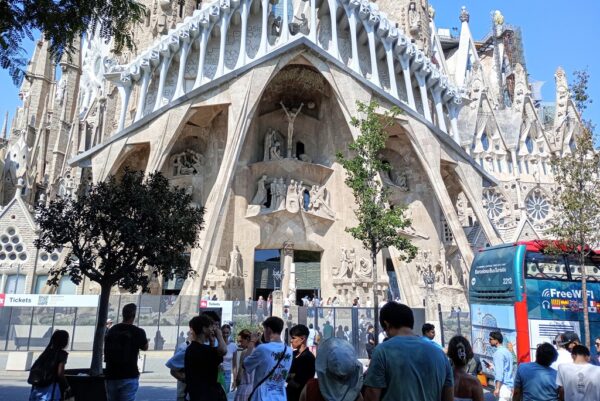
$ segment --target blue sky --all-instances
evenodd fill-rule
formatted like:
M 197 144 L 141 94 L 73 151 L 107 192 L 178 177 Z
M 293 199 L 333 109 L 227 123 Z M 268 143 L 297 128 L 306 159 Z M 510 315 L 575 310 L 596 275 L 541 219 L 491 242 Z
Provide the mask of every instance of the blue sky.
M 490 29 L 490 11 L 500 9 L 504 15 L 506 23 L 518 26 L 522 29 L 527 67 L 531 80 L 547 82 L 543 87 L 544 101 L 554 101 L 554 72 L 558 66 L 562 66 L 570 78 L 575 70 L 587 68 L 591 76 L 589 93 L 595 102 L 591 104 L 584 116 L 596 123 L 600 127 L 600 50 L 597 41 L 600 36 L 600 0 L 573 0 L 566 2 L 555 0 L 434 0 L 430 1 L 436 10 L 436 27 L 460 28 L 459 14 L 461 6 L 466 6 L 470 13 L 470 26 L 475 39 L 482 39 Z M 13 117 L 15 109 L 20 103 L 18 97 L 18 89 L 12 83 L 6 71 L 0 69 L 0 119 L 4 119 L 5 112 L 9 111 L 9 121 Z M 33 43 L 26 43 L 24 47 L 31 53 Z

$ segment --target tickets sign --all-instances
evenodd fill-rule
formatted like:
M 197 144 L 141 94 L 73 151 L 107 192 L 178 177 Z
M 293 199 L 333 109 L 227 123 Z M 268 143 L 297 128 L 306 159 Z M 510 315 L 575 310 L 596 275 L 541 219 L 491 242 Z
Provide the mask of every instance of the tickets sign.
M 0 294 L 0 307 L 6 306 L 7 307 L 97 307 L 98 305 L 99 295 L 54 295 L 32 294 Z

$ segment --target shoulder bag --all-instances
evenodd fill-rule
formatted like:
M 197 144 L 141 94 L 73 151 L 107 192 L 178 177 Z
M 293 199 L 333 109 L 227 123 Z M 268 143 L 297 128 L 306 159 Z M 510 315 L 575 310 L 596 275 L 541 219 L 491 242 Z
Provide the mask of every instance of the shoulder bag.
M 288 345 L 284 344 L 284 349 L 279 358 L 276 364 L 266 376 L 255 386 L 254 387 L 248 398 L 248 401 L 251 401 L 254 394 L 259 387 L 273 374 L 278 367 L 285 356 L 287 350 L 287 346 Z

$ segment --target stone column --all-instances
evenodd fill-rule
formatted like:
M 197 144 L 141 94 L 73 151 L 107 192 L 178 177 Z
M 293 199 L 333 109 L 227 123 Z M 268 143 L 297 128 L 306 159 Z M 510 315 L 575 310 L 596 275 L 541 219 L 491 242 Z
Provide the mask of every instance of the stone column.
M 282 254 L 282 259 L 281 267 L 283 274 L 281 288 L 284 298 L 289 296 L 291 272 L 291 266 L 293 262 L 293 248 L 294 244 L 290 241 L 286 241 L 283 243 Z

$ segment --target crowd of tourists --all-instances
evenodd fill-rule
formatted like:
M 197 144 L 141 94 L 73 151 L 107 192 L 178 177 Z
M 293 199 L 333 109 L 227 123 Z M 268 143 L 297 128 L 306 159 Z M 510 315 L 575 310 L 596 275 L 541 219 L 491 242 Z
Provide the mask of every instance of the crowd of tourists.
M 319 340 L 320 333 L 310 325 L 295 325 L 286 331 L 284 320 L 274 315 L 263 320 L 261 331 L 240 330 L 232 342 L 232 327 L 221 323 L 219 315 L 210 310 L 190 319 L 188 336 L 166 363 L 177 383 L 177 401 L 226 401 L 228 392 L 235 392 L 234 401 L 484 401 L 485 378 L 480 360 L 475 356 L 468 340 L 461 336 L 452 337 L 445 351 L 435 340 L 435 326 L 424 324 L 418 337 L 414 332 L 414 315 L 409 307 L 397 302 L 388 302 L 381 308 L 379 319 L 384 335 L 381 341 L 375 338 L 373 326 L 369 325 L 365 336 L 369 361 L 367 368 L 359 360 L 355 349 L 345 336 L 334 334 L 333 327 Z M 547 343 L 538 345 L 534 362 L 518 364 L 514 352 L 504 345 L 504 337 L 499 330 L 489 333 L 489 345 L 494 348 L 492 362 L 485 360 L 487 370 L 493 373 L 491 396 L 500 401 L 600 401 L 600 358 L 591 358 L 589 349 L 582 345 L 574 332 L 558 335 L 554 345 Z M 104 349 L 106 393 L 108 401 L 134 401 L 139 385 L 138 356 L 139 350 L 147 350 L 149 341 L 144 330 L 135 326 L 136 304 L 128 304 L 122 309 L 123 320 L 106 331 Z M 67 331 L 57 330 L 52 335 L 48 346 L 32 366 L 28 381 L 32 386 L 29 401 L 51 401 L 68 400 L 72 395 L 64 375 L 69 337 Z M 600 352 L 600 337 L 594 344 Z

